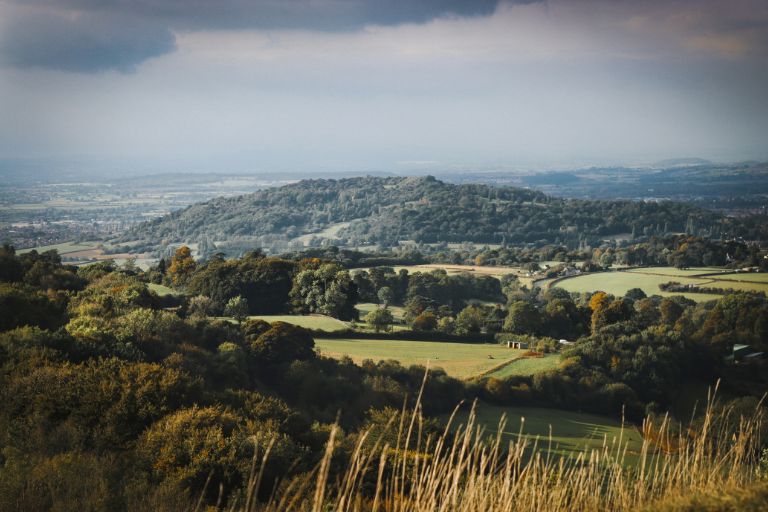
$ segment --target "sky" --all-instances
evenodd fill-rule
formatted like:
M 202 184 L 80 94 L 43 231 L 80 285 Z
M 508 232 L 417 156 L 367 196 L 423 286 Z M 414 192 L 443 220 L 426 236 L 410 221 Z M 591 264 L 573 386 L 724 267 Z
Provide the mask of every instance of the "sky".
M 0 0 L 0 161 L 96 162 L 105 174 L 135 167 L 150 171 L 275 172 L 465 170 L 574 167 L 612 164 L 639 165 L 667 158 L 699 157 L 720 161 L 768 159 L 768 2 L 764 0 L 554 0 L 543 1 L 433 0 Z

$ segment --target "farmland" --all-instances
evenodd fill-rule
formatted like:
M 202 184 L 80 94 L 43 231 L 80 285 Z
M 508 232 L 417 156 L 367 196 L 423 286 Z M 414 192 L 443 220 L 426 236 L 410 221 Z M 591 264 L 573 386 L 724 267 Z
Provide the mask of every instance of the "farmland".
M 85 243 L 66 242 L 64 243 L 58 244 L 18 250 L 19 255 L 35 250 L 40 253 L 51 250 L 56 250 L 61 256 L 84 251 L 94 250 L 98 244 L 85 242 Z
M 377 304 L 371 303 L 357 303 L 356 308 L 359 312 L 361 321 L 366 315 L 375 309 L 381 307 Z M 405 308 L 398 306 L 393 306 L 389 305 L 388 308 L 392 314 L 395 322 L 404 322 Z
M 559 366 L 560 360 L 559 354 L 548 354 L 543 357 L 539 357 L 523 358 L 515 360 L 493 372 L 488 374 L 489 377 L 500 378 L 504 378 L 514 376 L 527 376 L 546 371 L 555 369 Z
M 410 265 L 396 266 L 392 267 L 396 273 L 401 270 L 405 270 L 409 273 L 421 272 L 423 273 L 435 270 L 444 270 L 450 275 L 469 273 L 476 275 L 488 275 L 494 277 L 499 278 L 506 274 L 517 274 L 523 271 L 519 268 L 515 267 L 503 267 L 481 266 L 467 265 L 445 264 L 422 264 L 418 265 Z M 370 270 L 366 268 L 359 270 Z
M 681 295 L 698 302 L 718 299 L 721 295 L 702 293 L 661 292 L 659 285 L 673 281 L 686 285 L 694 285 L 703 287 L 768 292 L 768 280 L 765 274 L 717 274 L 724 269 L 712 268 L 678 269 L 671 267 L 652 267 L 602 273 L 587 274 L 561 280 L 554 285 L 570 292 L 588 292 L 600 290 L 618 296 L 624 295 L 629 289 L 640 288 L 648 295 L 674 296 Z
M 575 455 L 585 450 L 602 450 L 604 443 L 610 448 L 617 446 L 621 439 L 621 445 L 627 448 L 627 461 L 635 460 L 641 449 L 643 441 L 637 429 L 630 425 L 623 426 L 619 417 L 614 419 L 604 416 L 537 407 L 497 406 L 481 403 L 477 405 L 476 416 L 477 423 L 485 428 L 485 432 L 495 436 L 498 432 L 500 419 L 505 415 L 506 421 L 502 434 L 506 441 L 515 441 L 521 431 L 532 440 L 539 439 L 539 446 L 543 451 L 558 455 Z M 468 411 L 461 411 L 454 420 L 454 424 L 465 424 L 468 417 Z M 615 453 L 616 449 L 612 448 L 608 452 Z
M 161 296 L 174 295 L 180 295 L 179 291 L 164 285 L 153 283 L 149 283 L 147 286 L 149 290 L 154 291 L 157 295 Z
M 251 319 L 260 319 L 270 323 L 279 321 L 292 324 L 309 329 L 318 330 L 323 330 L 329 332 L 344 330 L 350 328 L 347 323 L 337 319 L 323 315 L 258 315 L 248 317 Z
M 394 339 L 340 339 L 316 338 L 315 343 L 320 355 L 336 358 L 349 356 L 357 365 L 367 358 L 376 361 L 395 359 L 405 366 L 429 364 L 431 368 L 442 368 L 451 376 L 464 379 L 477 376 L 522 355 L 525 351 L 510 349 L 498 344 L 483 344 L 417 341 Z

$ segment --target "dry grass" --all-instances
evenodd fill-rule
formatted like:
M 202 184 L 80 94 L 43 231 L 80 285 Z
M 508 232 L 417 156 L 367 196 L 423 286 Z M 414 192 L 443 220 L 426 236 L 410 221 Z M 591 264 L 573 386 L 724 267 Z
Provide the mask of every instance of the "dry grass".
M 755 480 L 755 450 L 761 417 L 742 418 L 734 429 L 728 429 L 728 418 L 709 405 L 700 427 L 693 431 L 688 430 L 672 439 L 664 424 L 654 435 L 654 441 L 645 441 L 638 464 L 627 466 L 624 462 L 626 447 L 622 439 L 605 440 L 602 448 L 572 458 L 552 457 L 539 448 L 546 440 L 531 440 L 521 436 L 505 445 L 500 435 L 489 441 L 484 431 L 476 426 L 473 413 L 466 425 L 451 432 L 450 424 L 441 435 L 421 443 L 422 420 L 418 404 L 414 413 L 405 413 L 390 426 L 398 431 L 397 442 L 391 446 L 367 439 L 367 433 L 361 436 L 345 469 L 340 476 L 332 479 L 330 470 L 338 429 L 332 430 L 325 455 L 311 475 L 295 479 L 281 487 L 269 503 L 257 503 L 253 500 L 260 476 L 255 457 L 253 476 L 246 494 L 229 505 L 229 510 L 254 512 L 315 511 L 340 511 L 422 512 L 555 511 L 632 510 L 669 500 L 681 499 L 693 493 L 715 493 L 748 486 Z M 260 464 L 268 458 L 268 447 Z

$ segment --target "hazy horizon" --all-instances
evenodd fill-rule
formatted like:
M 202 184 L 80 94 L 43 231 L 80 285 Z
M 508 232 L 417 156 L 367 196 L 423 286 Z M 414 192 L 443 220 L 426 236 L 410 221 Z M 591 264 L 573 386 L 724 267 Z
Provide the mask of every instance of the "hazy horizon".
M 756 0 L 645 2 L 595 0 L 534 2 L 433 0 L 417 2 L 330 0 L 258 1 L 228 0 L 216 4 L 162 0 L 105 4 L 94 0 L 0 0 L 0 159 L 4 165 L 67 167 L 90 166 L 102 173 L 215 172 L 382 172 L 407 173 L 534 168 L 562 169 L 601 165 L 646 165 L 669 158 L 697 157 L 720 162 L 768 160 L 768 4 Z

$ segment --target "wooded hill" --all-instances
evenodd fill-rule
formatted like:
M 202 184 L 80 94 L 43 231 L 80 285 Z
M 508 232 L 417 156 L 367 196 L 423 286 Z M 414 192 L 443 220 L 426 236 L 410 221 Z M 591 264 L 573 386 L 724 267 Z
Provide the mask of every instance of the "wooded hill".
M 233 198 L 220 198 L 188 207 L 134 228 L 121 237 L 119 242 L 138 241 L 150 246 L 178 242 L 211 242 L 247 240 L 266 249 L 280 242 L 309 246 L 320 245 L 323 239 L 331 239 L 335 245 L 354 246 L 375 243 L 390 247 L 403 240 L 425 243 L 466 242 L 495 244 L 558 243 L 571 247 L 621 235 L 628 237 L 677 232 L 683 232 L 708 237 L 733 236 L 731 221 L 717 213 L 674 202 L 638 202 L 622 200 L 581 200 L 557 198 L 527 189 L 471 184 L 449 184 L 430 177 L 360 177 L 338 180 L 322 179 L 306 180 Z

